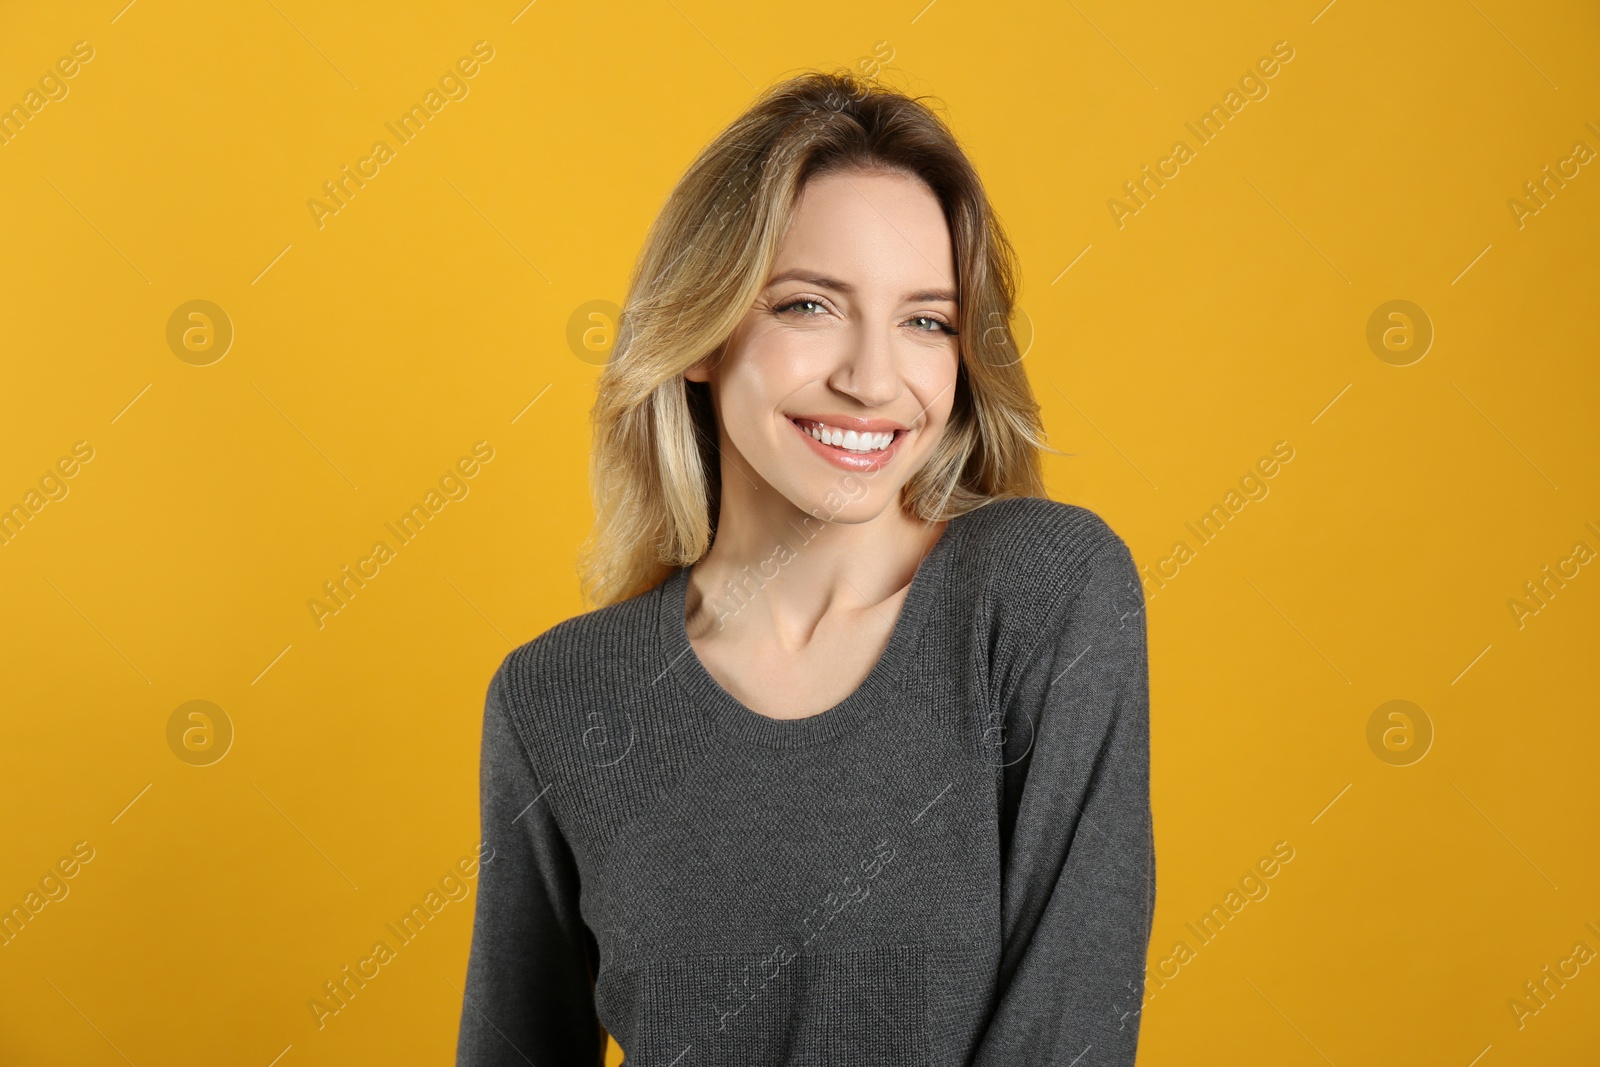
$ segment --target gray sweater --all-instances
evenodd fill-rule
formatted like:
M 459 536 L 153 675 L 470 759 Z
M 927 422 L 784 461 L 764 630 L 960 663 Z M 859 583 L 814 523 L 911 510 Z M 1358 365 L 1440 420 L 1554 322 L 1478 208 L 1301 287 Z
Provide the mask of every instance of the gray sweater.
M 805 719 L 777 720 L 752 711 L 717 684 L 687 642 L 684 567 L 641 595 L 566 620 L 508 654 L 489 684 L 484 714 L 480 795 L 484 848 L 458 1043 L 458 1065 L 602 1065 L 606 1031 L 624 1048 L 628 1067 L 1133 1065 L 1156 886 L 1149 786 L 1148 677 L 1143 589 L 1125 542 L 1093 511 L 1041 498 L 1009 498 L 953 519 L 918 567 L 885 650 L 859 689 L 834 707 Z

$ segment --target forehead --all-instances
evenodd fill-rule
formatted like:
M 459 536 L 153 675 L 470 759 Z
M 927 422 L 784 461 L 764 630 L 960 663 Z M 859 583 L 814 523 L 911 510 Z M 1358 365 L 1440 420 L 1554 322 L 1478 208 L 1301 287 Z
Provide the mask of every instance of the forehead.
M 907 287 L 941 285 L 953 288 L 955 278 L 953 245 L 942 208 L 932 191 L 919 179 L 897 173 L 846 171 L 814 176 L 804 187 L 774 264 L 773 275 L 802 265 L 862 286 Z

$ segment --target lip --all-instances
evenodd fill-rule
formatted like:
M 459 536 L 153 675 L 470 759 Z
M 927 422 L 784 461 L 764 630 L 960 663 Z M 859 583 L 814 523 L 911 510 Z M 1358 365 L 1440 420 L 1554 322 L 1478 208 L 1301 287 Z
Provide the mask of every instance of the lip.
M 878 418 L 865 418 L 841 415 L 809 414 L 793 414 L 788 416 L 792 421 L 811 422 L 819 422 L 839 429 L 870 433 L 907 430 L 906 426 L 890 419 Z
M 841 469 L 853 472 L 866 472 L 878 470 L 892 462 L 908 432 L 902 427 L 887 420 L 854 420 L 858 422 L 877 422 L 883 424 L 880 429 L 869 429 L 865 432 L 882 432 L 895 431 L 895 437 L 883 451 L 865 454 L 850 453 L 833 446 L 824 444 L 811 436 L 798 417 L 790 417 L 790 423 L 801 440 L 818 457 Z M 855 429 L 856 427 L 835 422 L 829 423 L 827 419 L 811 419 L 806 420 L 824 422 L 842 429 Z

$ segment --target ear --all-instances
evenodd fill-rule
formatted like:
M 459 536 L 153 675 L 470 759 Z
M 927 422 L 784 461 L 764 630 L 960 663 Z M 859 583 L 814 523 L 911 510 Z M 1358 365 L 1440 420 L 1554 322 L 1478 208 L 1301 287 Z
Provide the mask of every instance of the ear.
M 720 360 L 726 345 L 725 341 L 707 356 L 684 371 L 683 376 L 687 381 L 704 382 L 709 380 L 711 370 Z

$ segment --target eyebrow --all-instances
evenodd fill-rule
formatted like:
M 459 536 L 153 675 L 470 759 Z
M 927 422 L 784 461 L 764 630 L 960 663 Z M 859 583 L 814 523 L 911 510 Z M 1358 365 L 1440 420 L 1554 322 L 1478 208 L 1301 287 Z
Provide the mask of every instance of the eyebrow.
M 772 277 L 765 288 L 770 288 L 778 283 L 791 280 L 802 281 L 821 288 L 827 288 L 846 295 L 854 295 L 857 291 L 857 286 L 814 271 L 801 268 L 785 271 Z M 904 295 L 903 302 L 940 301 L 957 303 L 956 293 L 946 288 L 933 288 L 913 291 Z

